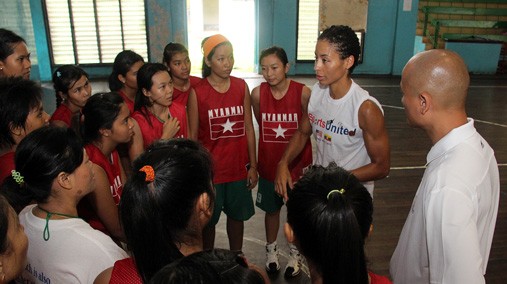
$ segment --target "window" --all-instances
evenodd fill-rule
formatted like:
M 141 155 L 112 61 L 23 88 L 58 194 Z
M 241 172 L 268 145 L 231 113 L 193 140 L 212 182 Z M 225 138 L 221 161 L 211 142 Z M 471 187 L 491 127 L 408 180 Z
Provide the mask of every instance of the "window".
M 119 52 L 125 49 L 130 49 L 138 53 L 147 60 L 147 41 L 145 17 L 145 8 L 143 0 L 46 0 L 45 5 L 47 16 L 47 20 L 52 52 L 52 61 L 53 65 L 72 64 L 93 64 L 112 63 Z
M 363 47 L 366 24 L 367 12 L 367 1 L 360 2 L 360 5 L 354 2 L 347 0 L 343 0 L 331 2 L 318 0 L 299 0 L 298 13 L 298 27 L 297 50 L 296 61 L 312 61 L 316 58 L 314 52 L 317 39 L 321 31 L 333 24 L 341 24 L 350 26 L 355 30 L 358 37 L 361 48 L 361 52 L 358 61 L 360 64 L 362 62 L 364 47 Z M 333 23 L 332 20 L 341 19 L 343 23 Z M 324 6 L 320 7 L 322 1 Z M 323 17 L 321 20 L 319 17 Z

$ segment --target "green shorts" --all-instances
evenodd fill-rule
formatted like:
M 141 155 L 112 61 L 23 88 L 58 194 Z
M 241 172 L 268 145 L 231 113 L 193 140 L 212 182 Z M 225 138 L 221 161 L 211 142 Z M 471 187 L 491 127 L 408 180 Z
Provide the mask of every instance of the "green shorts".
M 214 185 L 216 193 L 213 215 L 212 216 L 209 224 L 213 226 L 217 224 L 220 218 L 220 215 L 222 211 L 230 218 L 239 221 L 245 221 L 254 215 L 255 212 L 253 203 L 252 192 L 246 187 L 246 180 L 242 180 L 240 181 L 223 183 Z
M 284 203 L 283 198 L 276 193 L 274 183 L 263 178 L 259 177 L 257 197 L 256 200 L 256 206 L 258 207 L 267 213 L 272 213 L 277 211 L 281 209 L 281 208 Z

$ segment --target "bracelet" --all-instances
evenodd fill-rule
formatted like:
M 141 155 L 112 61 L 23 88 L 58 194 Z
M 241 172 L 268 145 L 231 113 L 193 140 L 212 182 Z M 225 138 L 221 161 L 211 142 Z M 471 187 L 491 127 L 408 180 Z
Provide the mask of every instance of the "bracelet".
M 257 166 L 255 165 L 256 166 L 250 165 L 250 168 L 252 168 L 256 170 L 257 170 Z

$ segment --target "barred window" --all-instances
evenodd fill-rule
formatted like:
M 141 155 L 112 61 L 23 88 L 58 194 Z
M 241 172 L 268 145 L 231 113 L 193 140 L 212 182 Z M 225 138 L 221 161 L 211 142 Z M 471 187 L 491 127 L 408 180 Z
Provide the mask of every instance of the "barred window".
M 143 0 L 46 0 L 45 4 L 51 49 L 51 57 L 53 65 L 70 64 L 93 64 L 112 63 L 119 52 L 125 49 L 131 49 L 147 59 L 147 41 L 145 17 L 145 5 Z

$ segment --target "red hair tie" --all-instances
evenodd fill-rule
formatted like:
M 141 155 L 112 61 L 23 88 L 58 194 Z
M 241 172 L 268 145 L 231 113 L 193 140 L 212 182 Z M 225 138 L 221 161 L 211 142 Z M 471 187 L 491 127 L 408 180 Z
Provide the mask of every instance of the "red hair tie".
M 145 179 L 146 182 L 153 182 L 155 178 L 155 173 L 153 168 L 150 165 L 146 165 L 139 169 L 140 172 L 144 172 L 146 174 Z

